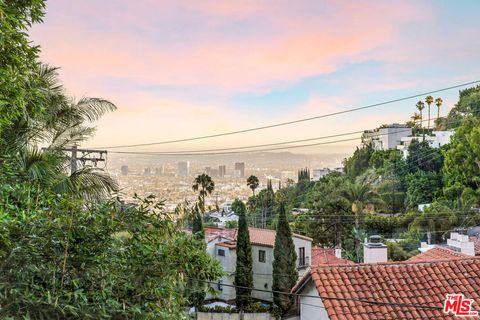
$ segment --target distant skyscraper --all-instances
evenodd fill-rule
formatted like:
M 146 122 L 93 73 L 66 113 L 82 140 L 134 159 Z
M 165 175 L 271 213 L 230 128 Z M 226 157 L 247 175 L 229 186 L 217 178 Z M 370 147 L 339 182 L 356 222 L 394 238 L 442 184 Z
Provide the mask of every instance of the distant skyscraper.
M 212 170 L 210 166 L 206 166 L 208 167 L 205 167 L 204 173 L 210 176 L 212 176 L 211 170 L 212 172 Z
M 222 178 L 226 175 L 226 165 L 219 165 L 219 177 Z
M 190 165 L 189 161 L 181 161 L 179 162 L 178 163 L 178 170 L 177 172 L 178 176 L 182 176 L 184 177 L 189 176 L 189 173 Z
M 149 167 L 147 168 L 145 168 L 144 171 L 144 176 L 148 176 L 151 175 L 151 168 Z
M 165 168 L 163 164 L 161 167 L 159 167 L 155 168 L 155 175 L 159 176 L 163 176 L 165 173 Z
M 121 173 L 123 176 L 127 176 L 129 172 L 129 167 L 127 165 L 123 165 L 122 167 L 121 165 Z
M 240 178 L 246 177 L 245 176 L 245 163 L 243 162 L 238 162 L 236 163 L 235 164 L 235 171 L 236 171 L 240 172 L 238 174 Z

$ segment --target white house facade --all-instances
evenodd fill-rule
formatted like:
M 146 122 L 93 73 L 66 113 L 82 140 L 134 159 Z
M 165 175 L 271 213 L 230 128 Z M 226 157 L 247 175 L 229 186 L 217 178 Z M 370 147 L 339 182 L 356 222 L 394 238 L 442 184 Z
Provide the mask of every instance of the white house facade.
M 368 130 L 363 133 L 362 139 L 364 144 L 370 143 L 374 150 L 384 150 L 395 149 L 397 145 L 401 144 L 402 138 L 410 136 L 412 134 L 412 130 L 413 129 L 401 124 L 392 124 L 373 130 Z
M 454 133 L 453 129 L 447 131 L 433 131 L 431 135 L 425 135 L 425 140 L 429 145 L 430 147 L 434 148 L 438 148 L 449 143 Z M 401 137 L 401 144 L 397 145 L 397 149 L 401 151 L 404 159 L 408 158 L 408 149 L 412 141 L 423 141 L 423 136 L 410 136 L 406 137 Z
M 218 260 L 222 264 L 223 270 L 227 275 L 220 279 L 215 288 L 219 293 L 216 298 L 225 301 L 235 300 L 235 288 L 226 285 L 234 285 L 235 272 L 236 266 L 236 243 L 237 229 L 229 229 L 206 227 L 205 232 L 208 252 Z M 252 259 L 253 279 L 254 289 L 272 291 L 273 277 L 272 278 L 274 254 L 273 254 L 276 232 L 273 230 L 254 228 L 249 228 L 249 232 L 252 251 Z M 299 273 L 299 277 L 303 276 L 310 266 L 312 247 L 312 239 L 298 234 L 293 234 L 293 240 L 297 256 L 297 269 Z M 273 299 L 271 292 L 265 292 L 252 290 L 252 297 L 257 299 L 271 302 Z M 206 298 L 214 298 L 212 295 Z

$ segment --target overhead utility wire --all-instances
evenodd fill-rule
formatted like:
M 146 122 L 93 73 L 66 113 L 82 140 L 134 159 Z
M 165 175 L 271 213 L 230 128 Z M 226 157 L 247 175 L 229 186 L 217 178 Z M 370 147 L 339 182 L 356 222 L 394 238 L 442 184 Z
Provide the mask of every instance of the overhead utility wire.
M 97 147 L 103 149 L 108 149 L 125 148 L 146 146 L 166 144 L 198 140 L 231 135 L 261 130 L 294 124 L 333 116 L 357 111 L 394 103 L 433 94 L 436 93 L 450 90 L 478 83 L 480 83 L 480 80 L 476 80 L 434 90 L 390 100 L 382 102 L 349 109 L 344 110 L 311 117 L 305 118 L 284 122 L 245 129 L 234 131 L 202 136 L 156 142 L 136 144 L 111 146 L 103 147 Z
M 357 140 L 359 137 L 324 142 L 322 143 L 317 143 L 278 147 L 274 148 L 243 150 L 238 149 L 258 148 L 266 146 L 275 146 L 301 142 L 318 140 L 336 137 L 347 136 L 349 135 L 362 133 L 375 130 L 376 129 L 366 129 L 357 131 L 342 133 L 331 135 L 312 138 L 271 143 L 267 144 L 256 145 L 237 147 L 223 148 L 199 150 L 162 152 L 160 151 L 110 151 L 110 153 L 123 154 L 146 155 L 161 155 L 172 156 L 185 155 L 189 156 L 202 155 L 219 155 L 232 154 L 249 153 L 269 151 L 290 149 L 307 147 L 328 144 Z M 376 137 L 381 136 L 386 136 L 404 132 L 410 132 L 412 128 L 400 130 L 400 127 L 399 130 L 382 134 L 377 134 Z M 239 151 L 219 152 L 215 152 L 224 150 L 237 150 Z M 428 119 L 420 121 L 423 122 L 429 121 Z M 438 118 L 432 118 L 430 120 L 435 120 Z
M 188 156 L 217 155 L 236 154 L 247 153 L 251 153 L 267 151 L 281 150 L 299 148 L 337 143 L 358 140 L 358 136 L 354 138 L 351 138 L 339 140 L 307 144 L 291 146 L 280 147 L 270 148 L 255 150 L 233 151 L 223 152 L 217 152 L 195 153 L 162 153 L 154 152 L 156 153 L 144 152 L 140 152 L 118 151 L 110 151 L 110 153 L 123 154 L 131 154 L 148 155 L 159 156 L 163 155 L 168 156 Z
M 355 301 L 368 304 L 389 306 L 396 307 L 421 308 L 424 309 L 443 309 L 443 307 L 441 306 L 426 305 L 414 304 L 401 303 L 387 302 L 365 299 L 357 298 L 333 297 L 329 297 L 310 295 L 300 294 L 296 293 L 273 290 L 269 290 L 259 289 L 242 286 L 226 284 L 222 284 L 222 286 L 244 289 L 248 289 L 254 291 L 269 293 L 273 294 L 274 293 L 303 297 L 318 299 L 327 300 L 350 301 Z M 216 282 L 200 279 L 189 277 L 186 278 L 196 281 L 214 285 L 218 285 L 218 283 Z

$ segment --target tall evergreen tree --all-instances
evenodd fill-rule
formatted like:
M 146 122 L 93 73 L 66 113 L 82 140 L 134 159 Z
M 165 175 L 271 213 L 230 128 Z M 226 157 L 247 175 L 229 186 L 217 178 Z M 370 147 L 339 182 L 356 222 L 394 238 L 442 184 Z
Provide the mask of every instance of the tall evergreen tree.
M 198 205 L 196 205 L 193 209 L 194 216 L 192 226 L 192 233 L 196 238 L 204 240 L 204 231 L 202 219 L 202 216 L 199 211 Z
M 248 226 L 245 211 L 240 212 L 236 251 L 237 257 L 236 261 L 235 282 L 236 288 L 235 286 L 236 294 L 236 305 L 238 309 L 243 310 L 250 303 L 251 297 L 251 288 L 253 288 L 252 254 Z M 245 288 L 239 288 L 241 287 L 247 287 Z
M 273 190 L 272 185 L 272 181 L 269 179 L 267 182 L 267 190 L 270 192 L 274 191 Z
M 303 181 L 303 180 L 310 181 L 310 170 L 307 168 L 303 168 L 305 169 L 300 169 L 298 172 L 298 182 Z
M 284 313 L 290 309 L 294 301 L 292 295 L 277 292 L 290 292 L 298 279 L 298 273 L 296 267 L 296 263 L 297 257 L 290 227 L 288 222 L 284 203 L 281 203 L 279 207 L 279 213 L 274 250 L 273 273 L 273 284 L 272 288 L 274 292 L 274 302 L 282 311 Z

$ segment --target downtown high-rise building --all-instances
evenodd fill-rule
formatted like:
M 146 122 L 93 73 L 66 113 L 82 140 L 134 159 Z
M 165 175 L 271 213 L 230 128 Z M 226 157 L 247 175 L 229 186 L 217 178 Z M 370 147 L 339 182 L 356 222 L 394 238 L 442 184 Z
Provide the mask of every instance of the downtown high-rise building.
M 180 161 L 179 163 L 178 161 L 177 174 L 179 176 L 185 177 L 190 175 L 190 165 L 189 161 Z
M 148 167 L 144 169 L 144 171 L 143 175 L 146 176 L 150 176 L 151 174 L 151 169 L 152 168 Z
M 165 167 L 166 166 L 162 165 L 159 167 L 155 168 L 155 175 L 160 176 L 166 175 L 165 174 Z
M 245 177 L 245 163 L 243 162 L 236 162 L 234 166 L 236 175 L 237 177 L 241 178 Z
M 219 177 L 222 178 L 226 175 L 226 165 L 219 165 Z

